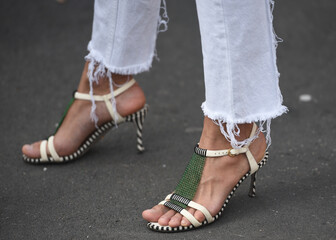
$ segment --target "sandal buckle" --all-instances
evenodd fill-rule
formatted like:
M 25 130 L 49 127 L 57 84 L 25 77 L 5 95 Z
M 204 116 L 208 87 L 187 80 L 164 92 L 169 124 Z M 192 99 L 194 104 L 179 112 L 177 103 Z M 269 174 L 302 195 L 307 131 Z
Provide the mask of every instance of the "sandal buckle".
M 234 157 L 238 154 L 235 154 L 230 151 L 234 150 L 231 148 L 229 149 L 228 150 L 228 154 L 230 157 Z

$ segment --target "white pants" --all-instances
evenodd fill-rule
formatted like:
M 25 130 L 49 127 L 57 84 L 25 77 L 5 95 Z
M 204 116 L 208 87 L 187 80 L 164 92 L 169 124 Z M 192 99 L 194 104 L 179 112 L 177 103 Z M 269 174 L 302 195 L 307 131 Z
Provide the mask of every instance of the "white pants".
M 252 138 L 240 142 L 236 140 L 235 136 L 239 135 L 238 123 L 260 122 L 260 130 L 264 130 L 263 124 L 266 123 L 267 139 L 270 144 L 270 120 L 286 112 L 287 108 L 282 105 L 282 97 L 278 83 L 279 75 L 276 64 L 276 53 L 277 39 L 273 31 L 272 16 L 273 0 L 196 0 L 201 35 L 206 95 L 202 107 L 205 116 L 210 118 L 219 125 L 223 134 L 231 143 L 232 147 L 239 147 L 253 140 Z M 88 47 L 89 53 L 86 59 L 90 61 L 89 70 L 89 82 L 97 81 L 97 76 L 102 75 L 106 69 L 109 77 L 111 73 L 126 74 L 136 74 L 148 70 L 155 55 L 155 43 L 161 22 L 166 29 L 165 1 L 163 1 L 164 14 L 160 17 L 160 0 L 95 0 L 92 38 Z M 226 122 L 226 129 L 223 128 L 222 124 Z

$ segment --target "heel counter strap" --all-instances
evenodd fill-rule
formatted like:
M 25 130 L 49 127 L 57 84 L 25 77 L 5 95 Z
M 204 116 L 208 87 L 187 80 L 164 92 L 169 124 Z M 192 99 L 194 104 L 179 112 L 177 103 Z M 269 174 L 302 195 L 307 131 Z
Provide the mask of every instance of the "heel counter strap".
M 75 92 L 74 97 L 76 98 L 74 99 L 85 100 L 92 100 L 92 98 L 96 101 L 104 101 L 109 112 L 113 120 L 117 123 L 123 122 L 125 119 L 117 112 L 113 110 L 113 108 L 112 104 L 110 100 L 112 99 L 112 93 L 111 93 L 104 95 L 93 95 L 93 97 L 90 96 L 90 94 Z M 119 88 L 117 90 L 113 91 L 113 96 L 116 97 L 131 87 L 136 83 L 135 79 L 133 79 L 128 82 L 124 84 Z
M 128 89 L 136 83 L 137 82 L 133 79 L 128 82 L 124 84 L 119 88 L 117 90 L 113 91 L 113 96 L 116 97 L 127 90 Z M 90 94 L 75 92 L 74 97 L 76 98 L 74 99 L 86 100 L 90 100 L 92 99 L 90 95 Z M 110 94 L 102 95 L 93 95 L 93 99 L 96 101 L 105 101 L 106 98 L 110 100 L 112 97 L 112 93 L 108 93 Z

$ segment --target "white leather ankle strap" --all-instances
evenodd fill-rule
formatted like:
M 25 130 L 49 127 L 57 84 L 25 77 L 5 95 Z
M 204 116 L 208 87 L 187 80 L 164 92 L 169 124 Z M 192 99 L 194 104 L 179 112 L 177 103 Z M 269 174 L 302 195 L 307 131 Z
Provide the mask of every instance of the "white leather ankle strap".
M 131 80 L 124 84 L 116 90 L 112 93 L 114 93 L 114 97 L 116 97 L 128 89 L 136 83 L 135 79 L 131 79 Z
M 120 116 L 120 114 L 119 113 L 114 111 L 113 108 L 111 101 L 112 97 L 112 93 L 108 93 L 110 94 L 102 95 L 93 95 L 93 99 L 96 101 L 104 101 L 109 112 L 111 116 L 114 121 L 117 119 L 118 120 L 117 123 L 123 122 L 124 120 L 124 118 Z M 113 91 L 113 96 L 116 97 L 127 90 L 128 89 L 134 85 L 137 82 L 133 79 L 128 82 L 124 84 L 119 88 L 117 90 Z M 76 98 L 74 99 L 87 100 L 92 100 L 92 97 L 88 94 L 76 92 L 74 96 Z
M 257 171 L 259 167 L 256 161 L 249 148 L 250 143 L 241 148 L 235 149 L 214 150 L 210 150 L 199 148 L 199 144 L 196 145 L 194 150 L 196 154 L 206 157 L 218 157 L 225 156 L 229 155 L 229 156 L 233 157 L 240 154 L 245 153 L 247 157 L 249 163 L 250 169 L 250 173 L 252 174 Z M 253 124 L 252 131 L 251 130 L 250 138 L 254 136 L 257 130 L 257 126 L 254 122 Z
M 246 154 L 250 167 L 250 173 L 252 174 L 256 172 L 259 168 L 258 163 L 256 161 L 249 148 L 249 146 L 251 143 L 251 142 L 246 145 L 247 151 L 245 154 Z M 256 133 L 257 129 L 257 125 L 254 123 L 253 122 L 253 126 L 251 131 L 250 138 L 254 137 L 254 136 Z

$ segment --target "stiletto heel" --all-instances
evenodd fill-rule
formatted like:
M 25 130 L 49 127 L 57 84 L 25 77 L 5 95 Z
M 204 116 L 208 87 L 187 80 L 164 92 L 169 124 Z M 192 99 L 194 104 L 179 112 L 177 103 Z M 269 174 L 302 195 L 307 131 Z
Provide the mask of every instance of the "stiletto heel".
M 256 173 L 253 173 L 251 176 L 250 189 L 248 195 L 248 196 L 252 198 L 256 196 Z
M 177 227 L 163 226 L 156 222 L 148 222 L 147 227 L 153 231 L 166 232 L 176 232 L 190 230 L 207 225 L 217 220 L 223 213 L 229 202 L 233 198 L 234 193 L 243 181 L 251 175 L 251 183 L 249 193 L 250 198 L 255 196 L 255 190 L 256 172 L 265 165 L 268 159 L 268 152 L 266 152 L 261 160 L 257 162 L 253 156 L 249 148 L 249 144 L 237 149 L 210 150 L 199 148 L 198 143 L 194 149 L 194 153 L 183 175 L 174 192 L 168 195 L 164 200 L 159 203 L 159 205 L 163 205 L 179 213 L 189 220 L 191 224 L 190 226 L 179 226 Z M 213 158 L 225 156 L 229 156 L 233 157 L 240 154 L 246 154 L 247 160 L 251 169 L 244 175 L 241 178 L 233 188 L 225 200 L 222 207 L 216 215 L 212 216 L 206 208 L 200 204 L 192 201 L 195 195 L 202 176 L 202 172 L 207 158 Z M 205 217 L 204 221 L 200 222 L 186 209 L 191 208 L 201 211 Z M 251 137 L 255 135 L 258 127 L 254 123 L 250 136 Z
M 142 153 L 145 149 L 143 145 L 143 143 L 142 134 L 144 121 L 148 111 L 148 105 L 146 104 L 143 109 L 135 113 L 130 115 L 130 117 L 125 120 L 133 122 L 136 128 L 137 142 L 137 149 L 139 153 Z
M 120 116 L 120 114 L 114 110 L 111 102 L 112 96 L 116 97 L 131 87 L 135 84 L 135 80 L 133 79 L 116 90 L 112 93 L 104 95 L 95 95 L 91 96 L 88 94 L 76 92 L 75 93 L 70 105 L 74 102 L 75 99 L 91 101 L 92 97 L 96 101 L 105 102 L 106 107 L 110 114 L 112 118 L 112 120 L 101 125 L 90 135 L 83 142 L 81 146 L 72 153 L 68 155 L 64 156 L 59 156 L 55 149 L 54 144 L 54 136 L 50 136 L 47 140 L 43 140 L 40 145 L 40 158 L 31 158 L 27 156 L 23 155 L 23 160 L 26 162 L 35 164 L 46 163 L 59 163 L 71 161 L 76 159 L 84 154 L 91 146 L 105 135 L 107 131 L 122 123 L 129 122 L 134 122 L 137 128 L 137 148 L 141 153 L 144 149 L 142 139 L 142 130 L 144 119 L 147 113 L 148 106 L 146 103 L 143 108 L 136 112 L 125 117 Z M 51 155 L 47 154 L 48 149 Z M 66 112 L 63 118 L 64 119 Z

